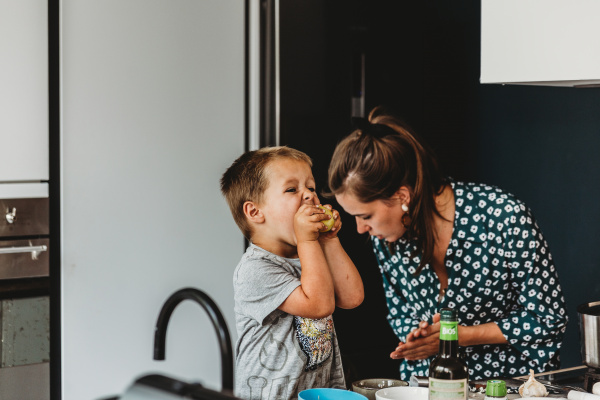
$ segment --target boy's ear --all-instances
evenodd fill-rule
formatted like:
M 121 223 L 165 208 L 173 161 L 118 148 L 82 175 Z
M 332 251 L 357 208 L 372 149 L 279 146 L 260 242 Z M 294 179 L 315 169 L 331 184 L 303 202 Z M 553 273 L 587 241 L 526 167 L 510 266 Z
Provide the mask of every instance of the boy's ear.
M 262 212 L 254 202 L 248 201 L 243 204 L 243 210 L 246 217 L 250 222 L 256 223 L 260 223 L 264 222 L 264 216 Z

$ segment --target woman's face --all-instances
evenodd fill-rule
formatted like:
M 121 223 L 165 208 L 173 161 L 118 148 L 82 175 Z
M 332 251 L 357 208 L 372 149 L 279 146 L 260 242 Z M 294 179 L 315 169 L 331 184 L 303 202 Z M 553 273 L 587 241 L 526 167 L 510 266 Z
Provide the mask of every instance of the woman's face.
M 402 201 L 399 196 L 392 199 L 388 202 L 377 200 L 366 203 L 360 202 L 353 194 L 340 194 L 335 196 L 338 202 L 346 212 L 355 217 L 357 226 L 358 233 L 369 233 L 369 235 L 384 239 L 389 242 L 394 242 L 404 235 L 406 231 L 401 222 L 401 218 L 404 213 L 401 207 Z

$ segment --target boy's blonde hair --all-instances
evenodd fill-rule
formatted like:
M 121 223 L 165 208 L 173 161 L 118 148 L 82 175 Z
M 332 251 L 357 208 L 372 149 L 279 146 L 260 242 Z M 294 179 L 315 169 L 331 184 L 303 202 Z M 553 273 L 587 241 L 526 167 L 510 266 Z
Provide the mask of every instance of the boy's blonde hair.
M 310 157 L 301 151 L 284 146 L 266 147 L 257 150 L 246 152 L 236 159 L 223 175 L 220 180 L 221 190 L 230 208 L 233 218 L 245 237 L 251 241 L 252 231 L 251 226 L 245 216 L 243 206 L 245 202 L 250 201 L 261 204 L 263 195 L 269 184 L 266 174 L 266 167 L 273 161 L 286 158 L 305 162 L 312 168 L 312 161 Z

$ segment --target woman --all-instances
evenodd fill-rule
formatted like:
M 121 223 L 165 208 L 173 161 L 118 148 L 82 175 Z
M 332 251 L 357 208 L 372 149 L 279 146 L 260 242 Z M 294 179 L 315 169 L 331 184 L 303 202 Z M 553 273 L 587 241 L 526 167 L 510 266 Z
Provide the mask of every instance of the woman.
M 409 379 L 411 375 L 428 375 L 429 362 L 439 350 L 439 310 L 444 307 L 456 308 L 459 314 L 459 341 L 468 362 L 470 379 L 485 379 L 495 376 L 527 375 L 529 368 L 539 372 L 559 368 L 559 351 L 568 319 L 563 295 L 548 246 L 530 210 L 514 196 L 493 186 L 457 182 L 442 175 L 432 152 L 398 119 L 376 107 L 369 115 L 369 119 L 354 119 L 357 129 L 337 145 L 329 169 L 329 188 L 344 210 L 355 217 L 358 233 L 369 233 L 383 280 L 388 309 L 388 321 L 401 342 L 390 357 L 401 359 L 400 370 L 402 379 Z

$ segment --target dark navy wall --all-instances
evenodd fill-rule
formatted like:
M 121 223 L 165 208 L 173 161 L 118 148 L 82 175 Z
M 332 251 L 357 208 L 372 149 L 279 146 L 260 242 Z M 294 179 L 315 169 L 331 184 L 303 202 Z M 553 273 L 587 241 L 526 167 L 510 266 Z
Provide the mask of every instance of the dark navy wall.
M 369 106 L 390 103 L 435 148 L 447 171 L 457 179 L 478 181 L 499 186 L 521 198 L 533 211 L 550 246 L 566 298 L 570 319 L 562 353 L 563 368 L 581 364 L 576 306 L 584 302 L 600 300 L 600 211 L 600 88 L 585 89 L 510 85 L 483 85 L 479 83 L 480 69 L 480 2 L 471 0 L 463 2 L 432 1 L 415 7 L 382 0 L 372 18 L 379 21 L 370 32 L 370 40 L 379 51 L 370 57 L 375 63 L 370 65 Z M 407 24 L 394 24 L 394 19 L 414 12 L 415 18 L 402 18 Z M 402 67 L 389 68 L 390 64 Z
M 565 294 L 571 320 L 568 326 L 562 357 L 564 367 L 579 365 L 581 361 L 576 306 L 581 303 L 600 300 L 600 208 L 598 204 L 600 193 L 600 89 L 588 89 L 506 86 L 482 86 L 479 95 L 480 110 L 478 117 L 477 177 L 484 181 L 496 184 L 516 194 L 532 208 L 549 243 Z
M 480 84 L 480 1 L 414 0 L 288 0 L 282 4 L 281 115 L 283 143 L 307 152 L 315 160 L 314 172 L 318 187 L 326 186 L 326 171 L 336 142 L 350 131 L 350 102 L 354 72 L 352 54 L 363 48 L 366 55 L 366 109 L 382 104 L 392 106 L 434 148 L 447 172 L 456 179 L 497 185 L 521 198 L 534 212 L 550 246 L 565 294 L 570 318 L 562 354 L 563 368 L 581 364 L 576 306 L 581 303 L 600 299 L 600 225 L 600 88 L 584 89 Z M 359 269 L 365 283 L 365 303 L 356 310 L 336 310 L 334 317 L 349 381 L 355 377 L 396 376 L 398 364 L 388 358 L 397 342 L 385 320 L 386 310 L 381 281 L 367 238 L 356 234 L 353 219 L 343 216 L 342 242 Z

